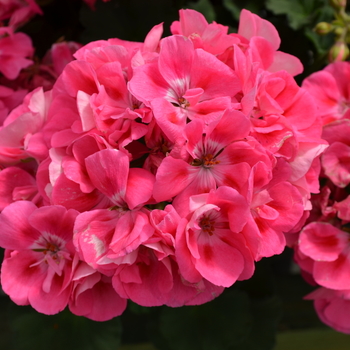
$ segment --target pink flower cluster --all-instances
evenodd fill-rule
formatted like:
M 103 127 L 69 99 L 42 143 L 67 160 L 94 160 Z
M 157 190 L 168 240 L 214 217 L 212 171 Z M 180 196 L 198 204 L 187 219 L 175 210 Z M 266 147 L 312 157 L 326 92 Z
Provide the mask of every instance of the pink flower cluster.
M 323 137 L 330 144 L 321 157 L 322 170 L 321 179 L 321 193 L 312 197 L 313 209 L 308 223 L 302 230 L 295 246 L 295 260 L 299 265 L 306 280 L 321 287 L 310 294 L 305 298 L 314 300 L 315 308 L 321 320 L 325 323 L 339 331 L 350 334 L 350 209 L 349 185 L 350 181 L 350 122 L 349 118 L 350 94 L 349 86 L 350 62 L 339 62 L 328 65 L 324 70 L 314 73 L 303 82 L 303 86 L 313 97 L 318 107 L 318 113 L 323 123 Z
M 328 144 L 321 138 L 322 124 L 317 115 L 313 99 L 306 89 L 298 87 L 292 76 L 302 72 L 302 65 L 297 58 L 279 51 L 280 39 L 272 24 L 245 10 L 241 14 L 238 34 L 228 34 L 228 28 L 214 22 L 209 25 L 201 14 L 192 10 L 180 10 L 180 19 L 171 25 L 172 35 L 162 39 L 162 24 L 153 27 L 142 43 L 111 39 L 91 42 L 74 53 L 75 60 L 67 64 L 51 90 L 35 89 L 26 96 L 23 103 L 9 114 L 0 130 L 0 162 L 3 168 L 0 174 L 0 246 L 6 249 L 1 275 L 2 289 L 19 305 L 31 304 L 39 313 L 54 314 L 68 306 L 72 313 L 101 321 L 120 315 L 125 310 L 127 299 L 144 306 L 167 305 L 173 307 L 209 302 L 237 281 L 251 278 L 256 260 L 281 253 L 286 245 L 285 232 L 299 230 L 311 209 L 310 192 L 318 192 L 319 156 Z
M 53 44 L 42 61 L 34 63 L 33 57 L 34 53 L 34 49 L 31 38 L 26 34 L 17 31 L 19 27 L 25 24 L 35 15 L 43 15 L 42 11 L 34 0 L 0 0 L 0 125 L 2 125 L 9 112 L 23 102 L 23 98 L 28 92 L 33 90 L 38 87 L 42 87 L 46 90 L 52 89 L 54 83 L 66 64 L 73 60 L 73 54 L 81 45 L 74 42 L 62 42 Z
M 23 1 L 21 0 L 0 0 L 0 75 L 2 75 L 8 80 L 12 80 L 17 78 L 21 70 L 29 66 L 34 62 L 31 60 L 34 50 L 30 37 L 23 33 L 19 32 L 15 32 L 19 27 L 30 19 L 35 13 L 41 13 L 40 9 L 34 0 Z M 27 91 L 21 88 L 11 89 L 8 85 L 0 81 L 0 125 L 12 109 L 21 103 Z

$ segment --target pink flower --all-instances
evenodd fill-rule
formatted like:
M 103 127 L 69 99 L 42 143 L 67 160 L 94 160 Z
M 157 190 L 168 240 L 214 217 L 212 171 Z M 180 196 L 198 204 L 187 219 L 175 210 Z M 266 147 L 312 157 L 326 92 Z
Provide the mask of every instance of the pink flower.
M 339 290 L 350 289 L 350 278 L 349 274 L 350 268 L 350 256 L 349 233 L 335 227 L 328 223 L 317 222 L 313 222 L 304 227 L 300 234 L 299 241 L 299 250 L 306 256 L 313 260 L 312 274 L 315 280 L 318 284 L 327 288 Z
M 276 72 L 281 70 L 285 70 L 290 74 L 294 76 L 303 72 L 303 66 L 298 58 L 289 54 L 279 51 L 277 51 L 280 45 L 280 37 L 275 27 L 268 21 L 263 19 L 247 10 L 243 9 L 241 12 L 239 22 L 238 35 L 248 40 L 248 54 L 252 56 L 252 62 L 256 61 L 260 63 L 263 68 L 271 72 Z M 243 39 L 242 45 L 246 44 Z
M 121 298 L 112 287 L 111 278 L 101 274 L 83 262 L 80 262 L 74 273 L 74 275 L 72 279 L 73 283 L 71 298 L 69 302 L 69 308 L 71 312 L 77 315 L 86 317 L 95 321 L 106 321 L 122 314 L 126 307 L 126 299 Z
M 239 40 L 233 36 L 228 35 L 228 27 L 220 25 L 215 22 L 209 24 L 201 13 L 190 9 L 179 10 L 180 21 L 173 22 L 170 29 L 173 35 L 182 35 L 190 39 L 193 43 L 195 48 L 201 48 L 206 51 L 215 55 L 223 53 L 226 49 L 231 48 L 233 44 L 239 43 Z
M 0 171 L 0 211 L 4 209 L 6 206 L 15 201 L 22 200 L 32 200 L 34 203 L 38 201 L 38 192 L 36 184 L 34 177 L 24 170 L 20 168 L 14 167 L 9 167 Z
M 246 244 L 242 231 L 249 217 L 249 208 L 245 198 L 232 188 L 221 185 L 217 190 L 213 190 L 206 194 L 197 195 L 191 197 L 190 211 L 186 217 L 181 220 L 176 233 L 176 257 L 181 273 L 185 279 L 193 283 L 199 283 L 203 278 L 218 286 L 229 287 L 237 280 L 250 278 L 254 270 L 253 257 Z
M 25 305 L 29 304 L 38 311 L 47 314 L 54 314 L 64 309 L 68 303 L 71 291 L 71 282 L 76 256 L 75 250 L 72 241 L 74 220 L 78 213 L 74 210 L 68 210 L 59 206 L 50 206 L 38 208 L 31 202 L 21 201 L 8 205 L 1 214 L 0 221 L 2 229 L 0 240 L 0 246 L 7 249 L 1 271 L 1 282 L 3 290 L 10 296 L 13 301 L 20 305 Z
M 314 306 L 318 315 L 322 322 L 333 328 L 338 331 L 343 333 L 350 334 L 350 290 L 341 290 L 337 291 L 325 288 L 319 288 L 305 297 L 305 299 L 310 300 L 314 300 Z
M 0 21 L 8 20 L 8 25 L 14 29 L 16 29 L 25 23 L 32 17 L 36 14 L 44 14 L 40 8 L 34 0 L 0 0 Z
M 180 36 L 175 36 L 162 39 L 159 59 L 135 68 L 133 77 L 129 83 L 129 89 L 136 98 L 151 107 L 157 122 L 171 142 L 181 137 L 187 118 L 191 120 L 198 118 L 208 122 L 217 119 L 225 109 L 231 107 L 231 100 L 240 88 L 238 80 L 233 71 L 214 56 L 200 49 L 194 49 L 192 42 Z
M 269 170 L 264 163 L 260 162 L 253 167 L 249 177 L 249 185 L 246 198 L 250 206 L 251 215 L 251 219 L 244 229 L 244 233 L 246 237 L 249 246 L 254 255 L 256 260 L 273 255 L 282 253 L 286 244 L 284 233 L 294 228 L 302 216 L 304 211 L 304 206 L 302 201 L 302 197 L 297 188 L 286 181 L 277 181 L 278 173 L 275 173 L 275 178 L 271 178 Z
M 0 163 L 5 164 L 15 164 L 24 159 L 32 157 L 38 160 L 42 160 L 46 158 L 48 153 L 47 145 L 43 139 L 42 130 L 46 121 L 48 105 L 51 103 L 51 92 L 44 93 L 41 87 L 27 94 L 22 104 L 15 109 L 9 114 L 0 130 Z
M 9 87 L 0 85 L 0 127 L 2 126 L 4 121 L 8 115 L 10 111 L 16 107 L 23 102 L 23 99 L 27 92 L 28 91 L 19 89 L 15 91 Z
M 318 109 L 318 113 L 321 117 L 324 125 L 340 119 L 348 119 L 349 117 L 350 93 L 348 83 L 350 75 L 350 62 L 337 62 L 327 66 L 325 69 L 312 74 L 304 80 L 302 86 L 310 92 L 316 103 Z
M 248 178 L 250 167 L 259 161 L 265 162 L 271 167 L 271 158 L 255 140 L 248 137 L 249 129 L 249 121 L 240 111 L 226 110 L 222 117 L 206 126 L 202 120 L 194 120 L 185 127 L 184 135 L 187 140 L 182 153 L 182 159 L 175 158 L 171 152 L 168 157 L 164 158 L 157 172 L 154 190 L 154 196 L 156 200 L 160 201 L 169 199 L 181 193 L 180 197 L 176 199 L 176 203 L 185 202 L 190 195 L 204 193 L 223 185 L 227 185 L 239 189 L 243 187 Z M 179 207 L 179 213 L 184 212 Z
M 337 186 L 343 188 L 347 186 L 350 182 L 350 140 L 349 136 L 350 126 L 350 121 L 347 119 L 342 119 L 325 125 L 323 129 L 323 137 L 331 144 L 322 156 L 321 160 L 325 175 Z
M 23 33 L 17 33 L 2 37 L 0 32 L 0 71 L 5 77 L 9 79 L 13 79 L 17 78 L 21 70 L 31 65 L 34 62 L 28 58 L 32 56 L 34 51 L 30 37 Z

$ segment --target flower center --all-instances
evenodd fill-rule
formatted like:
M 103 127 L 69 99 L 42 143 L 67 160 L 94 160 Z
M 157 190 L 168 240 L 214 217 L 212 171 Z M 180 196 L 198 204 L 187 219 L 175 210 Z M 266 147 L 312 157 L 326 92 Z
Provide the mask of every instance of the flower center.
M 215 165 L 220 163 L 220 161 L 216 160 L 215 156 L 211 154 L 207 154 L 202 158 L 203 162 L 202 165 L 206 168 L 211 168 Z
M 55 261 L 56 264 L 60 264 L 61 259 L 69 258 L 69 253 L 64 250 L 65 244 L 64 240 L 59 237 L 52 235 L 48 233 L 43 233 L 41 237 L 34 244 L 31 249 L 36 252 L 40 252 L 44 255 L 43 259 L 38 262 L 39 263 L 44 262 L 49 263 L 49 260 Z
M 180 107 L 185 108 L 189 107 L 190 105 L 189 101 L 186 99 L 182 97 L 181 96 L 178 100 Z
M 215 228 L 214 229 L 215 220 L 210 219 L 210 217 L 205 215 L 201 218 L 201 219 L 199 223 L 200 228 L 201 226 L 202 231 L 207 233 L 211 236 L 213 235 Z
M 203 155 L 202 159 L 194 159 L 191 164 L 191 165 L 196 166 L 202 166 L 205 168 L 211 168 L 215 165 L 220 163 L 219 159 L 218 161 L 215 156 L 211 154 L 208 154 L 204 156 Z

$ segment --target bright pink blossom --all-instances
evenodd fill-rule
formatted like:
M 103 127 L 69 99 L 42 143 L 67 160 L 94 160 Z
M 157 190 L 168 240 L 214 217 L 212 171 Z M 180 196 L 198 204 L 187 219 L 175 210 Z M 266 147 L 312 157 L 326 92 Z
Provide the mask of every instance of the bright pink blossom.
M 247 10 L 243 9 L 241 12 L 239 22 L 238 35 L 249 41 L 246 43 L 242 40 L 242 44 L 248 45 L 248 54 L 251 55 L 252 60 L 260 63 L 263 68 L 271 72 L 276 72 L 281 70 L 285 70 L 293 76 L 302 73 L 303 67 L 299 59 L 296 57 L 278 50 L 281 41 L 278 33 L 275 27 L 268 21 L 263 19 Z
M 182 275 L 189 281 L 193 283 L 199 282 L 204 278 L 215 285 L 227 287 L 231 286 L 235 281 L 250 278 L 254 270 L 253 257 L 246 244 L 244 237 L 241 232 L 249 217 L 249 208 L 245 198 L 232 188 L 221 185 L 217 190 L 212 190 L 207 194 L 202 194 L 190 197 L 190 211 L 186 217 L 181 220 L 176 235 L 176 256 Z
M 0 221 L 2 229 L 0 240 L 0 246 L 7 250 L 1 271 L 1 282 L 3 290 L 10 296 L 13 301 L 20 305 L 25 305 L 29 304 L 38 311 L 47 314 L 54 314 L 64 309 L 68 303 L 71 291 L 71 282 L 76 261 L 76 254 L 72 241 L 74 220 L 78 213 L 74 210 L 68 210 L 59 206 L 50 206 L 38 208 L 31 202 L 25 201 L 20 201 L 9 205 L 1 212 Z
M 191 120 L 198 118 L 207 122 L 217 119 L 226 108 L 230 108 L 232 98 L 240 89 L 239 82 L 233 71 L 214 56 L 200 49 L 194 49 L 192 42 L 180 36 L 175 36 L 162 39 L 159 59 L 135 68 L 133 77 L 129 83 L 130 92 L 146 105 L 151 107 L 159 125 L 170 140 L 174 141 L 181 136 L 187 117 Z

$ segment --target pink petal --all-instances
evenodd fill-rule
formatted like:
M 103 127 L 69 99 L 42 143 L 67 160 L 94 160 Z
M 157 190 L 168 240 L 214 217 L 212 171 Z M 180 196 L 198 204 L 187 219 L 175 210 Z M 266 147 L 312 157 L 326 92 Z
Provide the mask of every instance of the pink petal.
M 27 249 L 41 234 L 29 224 L 28 217 L 38 209 L 32 202 L 26 201 L 18 201 L 20 202 L 15 202 L 7 206 L 2 212 L 0 216 L 0 228 L 1 226 L 0 245 L 2 248 L 16 250 Z
M 86 158 L 85 160 L 87 171 L 93 184 L 104 194 L 116 204 L 122 205 L 121 201 L 125 197 L 129 167 L 129 159 L 127 155 L 120 151 L 112 149 L 105 149 L 107 150 L 102 150 Z
M 145 203 L 149 200 L 151 196 L 153 191 L 153 187 L 155 179 L 154 175 L 148 171 L 144 169 L 136 168 L 132 168 L 129 170 L 129 174 L 127 182 L 127 189 L 125 197 L 125 201 L 126 201 L 130 210 L 141 204 Z
M 301 232 L 299 240 L 299 248 L 301 252 L 316 261 L 335 261 L 341 253 L 348 245 L 348 234 L 344 231 L 340 230 L 328 223 L 315 222 L 307 225 Z
M 243 9 L 240 16 L 238 33 L 244 37 L 249 40 L 254 36 L 259 36 L 263 37 L 269 41 L 272 45 L 275 50 L 279 49 L 280 43 L 280 39 L 277 31 L 273 24 L 268 21 L 263 19 L 247 10 Z
M 223 242 L 215 235 L 208 237 L 204 234 L 199 237 L 199 242 L 198 242 L 200 258 L 196 260 L 195 267 L 202 276 L 215 285 L 226 287 L 230 287 L 239 277 L 243 270 L 244 260 L 241 253 L 237 249 L 230 246 Z
M 198 171 L 193 167 L 184 161 L 180 159 L 176 159 L 171 157 L 165 157 L 157 171 L 156 177 L 156 181 L 154 185 L 154 190 L 153 194 L 154 198 L 158 201 L 168 200 L 175 196 L 187 187 L 195 178 Z

